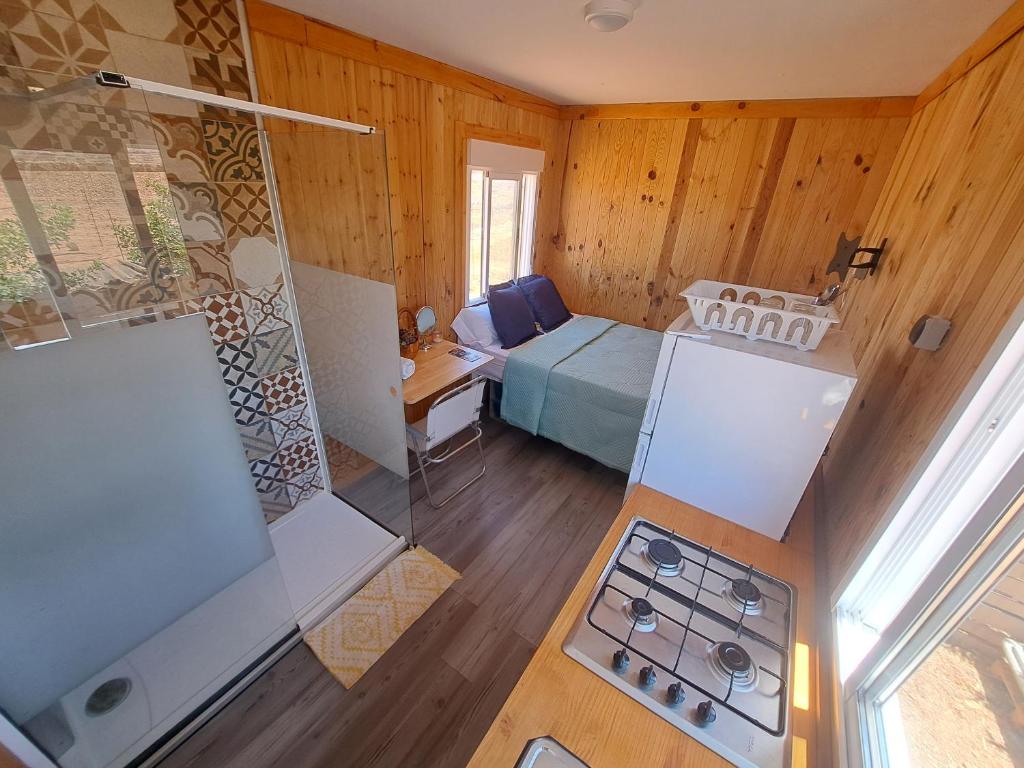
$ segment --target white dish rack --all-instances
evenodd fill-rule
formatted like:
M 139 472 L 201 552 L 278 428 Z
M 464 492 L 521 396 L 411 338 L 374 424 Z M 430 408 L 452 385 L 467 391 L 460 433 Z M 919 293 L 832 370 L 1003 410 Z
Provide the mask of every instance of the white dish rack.
M 754 287 L 707 280 L 698 280 L 681 293 L 687 301 L 695 323 L 703 330 L 716 330 L 742 335 L 751 340 L 767 340 L 788 345 L 807 351 L 816 349 L 829 328 L 841 321 L 833 305 L 814 306 L 814 297 Z

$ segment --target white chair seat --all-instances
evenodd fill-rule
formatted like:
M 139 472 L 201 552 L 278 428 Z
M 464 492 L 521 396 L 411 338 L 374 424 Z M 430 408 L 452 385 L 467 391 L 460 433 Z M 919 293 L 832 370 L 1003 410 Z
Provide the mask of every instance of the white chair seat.
M 428 440 L 426 432 L 427 426 L 427 417 L 406 425 L 407 447 L 414 452 L 421 452 L 427 450 L 427 442 Z
M 475 379 L 440 396 L 431 406 L 425 418 L 406 426 L 407 444 L 416 456 L 430 505 L 438 509 L 482 477 L 486 469 L 481 442 L 482 432 L 479 421 L 479 416 L 482 403 L 485 380 Z M 479 473 L 441 501 L 435 501 L 427 476 L 427 466 L 440 464 L 447 461 L 474 443 L 477 449 L 481 468 Z M 466 430 L 472 430 L 472 437 L 455 448 L 454 442 L 447 444 L 440 454 L 431 455 L 432 449 L 454 438 Z

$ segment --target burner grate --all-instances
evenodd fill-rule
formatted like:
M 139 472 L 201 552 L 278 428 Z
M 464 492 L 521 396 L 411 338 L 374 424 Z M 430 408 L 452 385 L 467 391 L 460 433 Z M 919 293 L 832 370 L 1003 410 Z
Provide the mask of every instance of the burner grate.
M 712 574 L 731 586 L 734 581 L 742 581 L 753 586 L 751 576 L 781 585 L 777 580 L 754 570 L 752 565 L 743 566 L 708 547 L 703 547 L 648 523 L 644 525 L 664 538 L 651 538 L 638 532 L 639 523 L 634 523 L 631 532 L 601 584 L 586 616 L 588 624 L 624 650 L 633 653 L 770 734 L 782 737 L 786 729 L 789 657 L 787 648 L 744 625 L 747 617 L 761 614 L 751 600 L 753 593 L 740 586 L 737 604 L 738 620 L 728 617 L 701 603 L 701 595 L 710 592 L 705 585 L 707 575 Z M 776 723 L 766 723 L 751 715 L 733 702 L 733 692 L 746 692 L 756 687 L 760 674 L 778 682 L 778 714 Z M 708 690 L 679 671 L 687 641 L 693 635 L 708 644 L 707 662 L 713 677 L 727 687 L 725 693 Z M 646 652 L 634 642 L 635 633 L 647 633 L 663 623 L 681 629 L 682 637 L 675 661 L 671 667 Z M 622 603 L 627 620 L 632 622 L 625 640 L 616 636 L 594 621 L 593 614 L 599 603 L 607 597 L 609 591 L 618 594 L 614 601 Z M 646 554 L 653 540 L 680 545 L 679 570 L 667 573 Z M 781 659 L 781 675 L 762 665 L 755 665 L 737 639 L 761 644 L 773 650 Z M 635 538 L 643 542 L 644 559 L 653 570 L 653 574 L 642 573 L 622 562 L 623 553 Z M 682 606 L 687 615 L 685 623 L 658 609 L 650 600 L 652 593 L 657 593 Z M 642 595 L 630 594 L 609 581 L 615 573 L 621 573 L 647 587 Z M 712 638 L 692 625 L 697 614 L 712 620 L 730 636 Z M 695 600 L 671 586 L 671 578 L 682 579 L 697 590 Z M 719 562 L 747 572 L 741 580 L 727 574 L 718 567 Z M 782 601 L 757 589 L 760 602 L 770 601 L 786 607 L 785 620 L 789 621 L 788 606 Z M 704 554 L 704 563 L 685 554 L 688 548 Z M 683 574 L 686 570 L 700 574 L 696 581 Z

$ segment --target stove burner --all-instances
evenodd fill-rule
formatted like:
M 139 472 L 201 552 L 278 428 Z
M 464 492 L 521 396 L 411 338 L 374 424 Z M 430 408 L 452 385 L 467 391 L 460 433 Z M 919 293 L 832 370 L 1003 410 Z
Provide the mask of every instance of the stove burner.
M 673 543 L 666 539 L 657 538 L 649 541 L 644 550 L 646 558 L 659 574 L 669 576 L 679 575 L 683 570 L 683 558 L 680 549 Z
M 750 656 L 744 648 L 735 642 L 728 641 L 712 644 L 708 650 L 708 662 L 712 672 L 727 686 L 731 680 L 733 691 L 749 691 L 754 689 L 757 685 L 758 680 L 757 669 Z
M 737 611 L 744 615 L 753 616 L 762 614 L 765 604 L 761 591 L 751 580 L 743 578 L 737 578 L 723 586 L 722 595 L 726 602 Z
M 750 656 L 742 647 L 735 643 L 731 642 L 718 643 L 715 649 L 715 655 L 725 669 L 734 674 L 748 671 L 752 667 L 752 662 Z
M 657 615 L 653 607 L 649 601 L 643 598 L 633 598 L 626 601 L 623 606 L 626 617 L 633 626 L 636 631 L 643 632 L 651 632 L 656 628 L 657 622 Z

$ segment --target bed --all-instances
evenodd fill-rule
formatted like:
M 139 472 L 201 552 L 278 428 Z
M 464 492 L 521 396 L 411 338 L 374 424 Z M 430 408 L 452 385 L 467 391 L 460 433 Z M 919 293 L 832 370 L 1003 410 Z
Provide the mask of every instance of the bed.
M 577 315 L 556 329 L 506 351 L 494 335 L 488 335 L 486 306 L 464 309 L 453 325 L 461 344 L 495 357 L 493 361 L 480 369 L 481 373 L 501 385 L 501 418 L 512 425 L 560 443 L 608 466 L 627 473 L 631 466 L 649 394 L 662 337 L 660 333 L 596 317 Z

